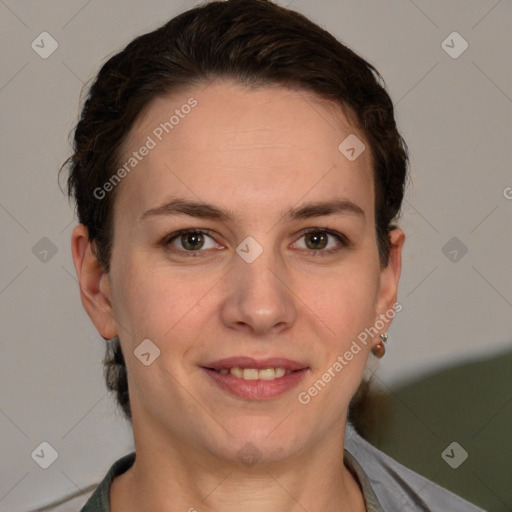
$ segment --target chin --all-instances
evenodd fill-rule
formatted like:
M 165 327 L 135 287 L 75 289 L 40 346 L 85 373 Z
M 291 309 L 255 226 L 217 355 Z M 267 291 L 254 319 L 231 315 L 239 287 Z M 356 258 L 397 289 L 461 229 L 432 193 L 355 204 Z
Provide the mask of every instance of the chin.
M 286 414 L 273 417 L 240 417 L 234 422 L 225 425 L 227 431 L 232 435 L 226 434 L 220 442 L 223 446 L 219 446 L 221 452 L 220 457 L 225 458 L 227 452 L 230 462 L 241 463 L 246 466 L 251 467 L 256 464 L 271 464 L 283 462 L 298 452 L 301 448 L 307 444 L 307 436 L 305 431 L 299 433 L 285 420 Z

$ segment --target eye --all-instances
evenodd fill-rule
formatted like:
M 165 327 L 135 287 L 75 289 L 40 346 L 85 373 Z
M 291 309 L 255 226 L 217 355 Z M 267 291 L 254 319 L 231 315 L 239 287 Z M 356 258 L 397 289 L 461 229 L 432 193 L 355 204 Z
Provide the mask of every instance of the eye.
M 202 252 L 201 249 L 211 249 L 219 247 L 209 234 L 210 230 L 189 229 L 185 229 L 172 234 L 163 241 L 164 247 L 174 246 L 173 252 L 179 252 L 187 256 L 197 256 L 193 253 Z M 207 239 L 211 240 L 209 243 Z
M 197 257 L 205 249 L 223 248 L 210 236 L 211 231 L 206 229 L 185 229 L 174 233 L 165 238 L 162 243 L 165 247 L 173 252 L 185 256 Z M 301 245 L 297 242 L 293 245 L 304 251 L 305 250 L 314 255 L 328 255 L 339 251 L 346 247 L 350 246 L 350 242 L 346 236 L 339 232 L 323 228 L 312 228 L 303 231 L 299 240 L 304 239 L 305 243 Z
M 349 241 L 345 235 L 336 231 L 320 228 L 313 228 L 303 231 L 303 233 L 300 239 L 304 239 L 305 243 L 302 247 L 299 248 L 311 251 L 315 254 L 323 252 L 329 254 L 337 252 L 346 247 L 349 246 Z

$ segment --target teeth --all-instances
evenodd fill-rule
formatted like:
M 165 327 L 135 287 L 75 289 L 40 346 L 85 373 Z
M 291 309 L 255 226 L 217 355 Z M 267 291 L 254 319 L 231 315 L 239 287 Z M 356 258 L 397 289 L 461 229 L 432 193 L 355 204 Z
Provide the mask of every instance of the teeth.
M 277 377 L 276 370 L 277 369 L 270 368 L 269 369 L 265 369 L 259 370 L 258 375 L 259 379 L 264 380 L 272 380 Z M 245 374 L 245 369 L 244 372 Z
M 241 368 L 235 367 L 230 369 L 230 374 L 238 378 L 243 378 L 243 371 Z
M 218 370 L 221 374 L 225 375 L 229 373 L 237 378 L 241 378 L 245 380 L 271 380 L 282 377 L 286 374 L 290 374 L 292 372 L 290 370 L 286 370 L 282 367 L 261 369 L 247 368 L 234 367 L 229 369 L 225 368 Z
M 243 369 L 242 372 L 243 372 L 242 377 L 245 380 L 258 380 L 259 375 L 259 371 L 256 369 Z

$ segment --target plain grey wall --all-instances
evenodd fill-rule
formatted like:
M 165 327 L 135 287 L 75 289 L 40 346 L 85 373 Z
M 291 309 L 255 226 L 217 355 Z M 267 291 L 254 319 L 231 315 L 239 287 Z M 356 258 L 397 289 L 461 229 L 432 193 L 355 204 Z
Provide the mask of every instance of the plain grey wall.
M 0 0 L 0 14 L 2 66 L 0 71 L 1 149 L 0 221 L 2 237 L 0 303 L 2 338 L 0 422 L 0 510 L 21 511 L 37 508 L 99 481 L 113 462 L 132 449 L 131 431 L 105 391 L 101 363 L 105 346 L 82 308 L 70 250 L 70 234 L 77 220 L 57 184 L 57 169 L 69 154 L 68 135 L 78 117 L 80 90 L 108 57 L 138 35 L 158 26 L 176 14 L 196 4 L 192 1 L 52 0 Z M 512 295 L 512 183 L 511 160 L 512 134 L 512 2 L 504 0 L 372 0 L 280 0 L 280 4 L 292 7 L 319 23 L 376 66 L 385 79 L 396 108 L 398 125 L 410 148 L 412 180 L 405 199 L 401 224 L 407 234 L 399 299 L 403 306 L 391 329 L 387 355 L 378 364 L 379 383 L 388 388 L 429 371 L 469 359 L 484 358 L 510 347 Z M 58 460 L 44 470 L 30 456 L 41 442 L 48 442 L 58 453 Z M 59 47 L 44 59 L 55 43 L 41 32 L 48 32 Z

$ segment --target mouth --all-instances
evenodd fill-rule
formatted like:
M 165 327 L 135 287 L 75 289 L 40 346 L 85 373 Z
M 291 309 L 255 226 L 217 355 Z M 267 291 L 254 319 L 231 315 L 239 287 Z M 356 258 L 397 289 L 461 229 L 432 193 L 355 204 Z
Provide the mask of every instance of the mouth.
M 277 397 L 296 386 L 303 378 L 309 369 L 307 365 L 300 362 L 282 358 L 274 358 L 259 360 L 247 357 L 237 357 L 224 359 L 206 364 L 200 367 L 221 389 L 239 397 L 251 400 L 259 400 Z
M 256 368 L 247 368 L 234 367 L 230 368 L 222 368 L 218 370 L 206 368 L 215 371 L 223 375 L 230 374 L 236 378 L 240 378 L 244 380 L 273 380 L 277 378 L 280 378 L 293 372 L 282 367 L 258 369 Z

